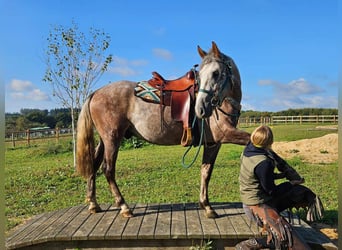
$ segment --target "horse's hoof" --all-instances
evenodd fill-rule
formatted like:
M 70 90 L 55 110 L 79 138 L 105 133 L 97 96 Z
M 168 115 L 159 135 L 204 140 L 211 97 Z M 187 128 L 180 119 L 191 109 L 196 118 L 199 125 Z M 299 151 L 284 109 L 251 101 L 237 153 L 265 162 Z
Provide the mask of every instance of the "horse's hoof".
M 93 207 L 89 207 L 88 211 L 92 214 L 94 214 L 102 211 L 101 207 L 97 205 L 98 206 Z
M 218 218 L 218 214 L 213 210 L 209 210 L 205 211 L 205 214 L 207 218 L 213 219 Z
M 133 217 L 133 214 L 131 210 L 130 209 L 124 210 L 119 213 L 125 218 L 129 218 Z

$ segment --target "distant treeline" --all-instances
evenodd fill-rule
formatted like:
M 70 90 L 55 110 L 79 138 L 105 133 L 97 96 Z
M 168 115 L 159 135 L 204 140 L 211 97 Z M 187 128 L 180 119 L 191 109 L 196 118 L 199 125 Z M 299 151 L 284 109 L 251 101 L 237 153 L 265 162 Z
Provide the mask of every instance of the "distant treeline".
M 30 128 L 40 127 L 61 128 L 67 128 L 71 127 L 71 117 L 70 110 L 61 108 L 61 109 L 44 110 L 38 109 L 21 109 L 19 113 L 5 113 L 6 132 L 13 131 L 22 131 L 26 130 Z
M 71 120 L 70 109 L 59 109 L 46 110 L 36 109 L 21 109 L 19 113 L 5 113 L 6 132 L 15 131 L 21 131 L 26 130 L 30 128 L 40 127 L 61 128 L 71 128 Z M 338 115 L 338 109 L 311 108 L 304 108 L 302 109 L 290 109 L 282 111 L 274 112 L 267 112 L 255 111 L 249 110 L 241 112 L 241 117 L 260 117 L 283 116 L 288 116 L 311 115 Z

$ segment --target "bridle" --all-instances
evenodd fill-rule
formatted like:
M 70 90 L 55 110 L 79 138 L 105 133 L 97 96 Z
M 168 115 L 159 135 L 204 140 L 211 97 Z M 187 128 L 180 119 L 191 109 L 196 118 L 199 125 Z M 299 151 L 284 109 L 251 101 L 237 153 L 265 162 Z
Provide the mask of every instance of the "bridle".
M 228 84 L 230 80 L 231 86 L 231 88 L 234 88 L 235 84 L 234 79 L 234 75 L 232 69 L 232 62 L 230 59 L 228 62 L 221 60 L 215 59 L 216 62 L 223 64 L 226 66 L 228 72 L 228 76 L 225 80 L 223 84 L 220 85 L 218 84 L 215 85 L 214 93 L 211 91 L 202 88 L 201 89 L 199 84 L 199 92 L 205 93 L 212 97 L 210 102 L 213 108 L 215 109 L 217 117 L 218 120 L 218 116 L 217 111 L 218 110 L 225 115 L 234 118 L 234 124 L 238 120 L 240 116 L 241 106 L 240 102 L 236 101 L 233 97 L 227 97 L 223 96 L 223 91 L 222 91 Z M 228 101 L 232 106 L 234 111 L 233 113 L 228 113 L 224 111 L 221 107 L 224 101 Z M 222 74 L 226 74 L 224 71 Z
M 196 70 L 197 64 L 191 69 L 194 73 L 195 77 L 195 89 L 198 89 L 198 92 L 202 92 L 212 96 L 211 100 L 211 104 L 214 109 L 216 113 L 217 121 L 218 119 L 217 109 L 225 115 L 232 118 L 232 122 L 236 125 L 240 116 L 241 104 L 232 97 L 228 97 L 221 95 L 222 91 L 226 86 L 230 80 L 233 89 L 235 83 L 234 82 L 234 77 L 232 71 L 232 66 L 231 61 L 227 62 L 220 60 L 216 60 L 217 62 L 222 63 L 227 66 L 228 70 L 229 77 L 226 77 L 225 81 L 222 85 L 220 89 L 216 88 L 214 94 L 210 91 L 200 88 L 199 72 Z M 185 159 L 192 147 L 192 145 L 188 147 L 182 158 L 182 164 L 184 168 L 188 168 L 192 166 L 196 160 L 199 154 L 203 140 L 204 134 L 204 129 L 205 119 L 202 119 L 200 123 L 200 135 L 199 146 L 191 162 L 188 164 L 185 163 Z M 221 108 L 224 101 L 228 101 L 232 105 L 234 113 L 228 113 Z M 195 117 L 192 128 L 194 127 L 197 118 Z M 215 85 L 218 86 L 218 84 Z

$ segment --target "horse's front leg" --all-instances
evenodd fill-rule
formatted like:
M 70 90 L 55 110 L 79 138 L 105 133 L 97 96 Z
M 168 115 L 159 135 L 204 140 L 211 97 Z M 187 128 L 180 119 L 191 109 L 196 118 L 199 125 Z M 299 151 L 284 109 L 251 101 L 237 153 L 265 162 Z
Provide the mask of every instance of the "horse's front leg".
M 214 209 L 211 206 L 209 202 L 208 193 L 208 189 L 209 183 L 213 169 L 215 161 L 219 151 L 221 144 L 222 143 L 218 143 L 210 146 L 204 144 L 204 149 L 201 170 L 201 176 L 200 197 L 200 201 L 199 203 L 201 208 L 205 209 L 205 213 L 207 218 L 217 218 L 218 216 Z

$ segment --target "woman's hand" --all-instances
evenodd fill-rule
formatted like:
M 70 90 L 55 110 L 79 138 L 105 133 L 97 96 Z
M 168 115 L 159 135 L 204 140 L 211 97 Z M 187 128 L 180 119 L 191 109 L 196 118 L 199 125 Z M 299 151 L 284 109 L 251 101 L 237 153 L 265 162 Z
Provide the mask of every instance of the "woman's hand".
M 293 180 L 289 182 L 293 185 L 297 185 L 302 184 L 306 181 L 304 180 L 306 179 L 302 178 L 299 180 Z

